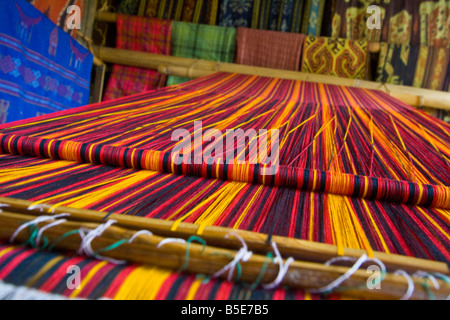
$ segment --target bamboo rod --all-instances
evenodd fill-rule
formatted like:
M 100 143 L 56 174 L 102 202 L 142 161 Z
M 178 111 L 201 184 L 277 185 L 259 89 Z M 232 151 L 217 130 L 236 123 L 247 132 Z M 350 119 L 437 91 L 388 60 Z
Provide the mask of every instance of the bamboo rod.
M 110 23 L 116 23 L 117 21 L 117 14 L 112 12 L 104 11 L 97 11 L 95 19 L 98 21 Z M 378 42 L 369 42 L 369 52 L 373 53 L 377 53 L 380 52 L 381 44 Z
M 94 51 L 101 60 L 105 62 L 151 69 L 160 70 L 168 74 L 187 76 L 193 78 L 212 74 L 216 72 L 223 72 L 243 74 L 277 78 L 291 80 L 298 80 L 319 83 L 385 91 L 393 97 L 409 105 L 419 107 L 426 107 L 446 110 L 450 110 L 450 93 L 440 91 L 381 83 L 356 79 L 349 79 L 332 76 L 307 73 L 249 66 L 230 63 L 224 63 L 154 54 L 142 52 L 104 47 L 95 46 Z
M 185 262 L 187 244 L 170 243 L 158 248 L 158 244 L 165 239 L 157 236 L 138 237 L 134 243 L 126 243 L 112 250 L 100 253 L 105 257 L 176 270 L 183 266 L 187 267 L 184 271 L 198 274 L 213 275 L 227 265 L 237 253 L 236 251 L 193 243 L 189 244 L 189 260 Z M 321 264 L 299 261 L 294 261 L 290 266 L 281 284 L 294 288 L 310 290 L 324 287 L 349 271 L 349 267 L 335 266 L 328 266 Z M 366 284 L 368 276 L 364 270 L 358 270 L 349 278 L 342 283 L 342 287 L 355 289 L 344 290 L 344 294 L 349 297 L 369 299 L 398 299 L 404 296 L 409 287 L 408 282 L 403 276 L 387 273 L 379 290 L 370 290 Z M 7 240 L 23 223 L 35 220 L 35 216 L 21 214 L 3 211 L 0 215 L 0 238 Z M 101 236 L 94 239 L 91 245 L 94 251 L 111 246 L 119 240 L 129 239 L 135 232 L 115 226 L 111 226 Z M 241 261 L 241 280 L 250 283 L 257 281 L 267 260 L 265 256 L 253 254 L 247 261 Z M 84 228 L 95 229 L 99 224 L 67 221 L 46 230 L 45 235 L 49 243 L 53 243 L 67 232 Z M 81 243 L 81 238 L 76 234 L 59 241 L 55 247 L 62 250 L 77 251 Z M 429 293 L 424 286 L 424 279 L 414 278 L 414 290 L 410 298 L 423 300 L 430 297 Z M 269 263 L 262 277 L 262 283 L 272 282 L 278 275 L 278 263 Z M 447 298 L 450 291 L 450 286 L 443 281 L 438 280 L 439 289 L 432 290 L 434 297 L 439 300 Z M 30 231 L 21 231 L 17 237 L 17 241 L 22 243 L 28 240 L 30 236 Z M 45 226 L 52 222 L 41 222 L 39 226 Z M 220 277 L 226 277 L 226 273 Z
M 267 242 L 267 235 L 243 230 L 237 230 L 221 227 L 210 226 L 205 228 L 202 233 L 198 234 L 199 226 L 194 224 L 186 223 L 180 223 L 176 230 L 172 230 L 173 222 L 142 217 L 103 213 L 95 211 L 65 207 L 52 208 L 54 214 L 69 213 L 72 220 L 81 221 L 88 221 L 94 223 L 103 223 L 106 216 L 117 221 L 117 226 L 138 231 L 144 229 L 165 237 L 173 237 L 187 239 L 192 235 L 199 235 L 211 245 L 233 249 L 239 249 L 241 245 L 240 241 L 233 237 L 225 238 L 232 230 L 245 240 L 250 250 L 264 255 L 272 248 Z M 277 236 L 273 236 L 272 241 L 276 243 L 280 252 L 283 256 L 292 257 L 297 260 L 309 261 L 323 263 L 337 256 L 337 246 Z M 450 274 L 446 263 L 445 263 L 379 252 L 374 252 L 374 257 L 380 259 L 390 271 L 400 269 L 413 273 L 419 270 L 434 273 Z M 9 205 L 8 210 L 33 215 L 42 214 L 40 209 L 26 210 L 34 203 L 24 200 L 0 197 L 0 203 Z M 367 251 L 354 249 L 344 248 L 344 256 L 352 257 L 356 259 L 362 256 Z

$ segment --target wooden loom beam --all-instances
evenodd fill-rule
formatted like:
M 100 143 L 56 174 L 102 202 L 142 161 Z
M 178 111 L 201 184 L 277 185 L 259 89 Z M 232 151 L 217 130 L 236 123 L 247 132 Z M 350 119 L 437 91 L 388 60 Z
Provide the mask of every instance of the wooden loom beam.
M 356 79 L 350 79 L 331 76 L 258 67 L 235 64 L 185 58 L 170 56 L 113 48 L 94 46 L 95 55 L 105 62 L 157 70 L 165 74 L 183 76 L 191 78 L 196 78 L 212 74 L 218 72 L 224 72 L 277 78 L 291 80 L 298 80 L 319 83 L 385 91 L 393 97 L 409 105 L 417 107 L 425 107 L 446 110 L 450 110 L 450 93 L 426 89 L 389 84 L 384 84 L 376 82 Z
M 137 231 L 144 229 L 165 237 L 176 237 L 186 239 L 197 234 L 209 244 L 235 250 L 242 246 L 239 240 L 233 237 L 225 238 L 232 231 L 243 238 L 250 250 L 265 255 L 271 248 L 267 241 L 267 235 L 243 230 L 234 230 L 229 228 L 212 226 L 206 227 L 202 233 L 198 234 L 199 226 L 191 223 L 180 223 L 176 230 L 172 229 L 173 221 L 168 221 L 143 217 L 120 215 L 116 214 L 112 215 L 103 212 L 65 207 L 56 207 L 51 210 L 52 214 L 70 213 L 72 220 L 81 221 L 87 221 L 91 223 L 103 223 L 106 216 L 117 221 L 116 226 Z M 280 252 L 283 256 L 291 256 L 295 259 L 323 263 L 337 256 L 337 246 L 278 236 L 273 236 L 272 241 L 276 243 Z M 386 266 L 387 270 L 401 269 L 410 272 L 420 270 L 432 273 L 450 274 L 449 268 L 446 263 L 378 252 L 374 252 L 374 257 L 380 259 Z M 24 200 L 0 197 L 0 203 L 8 204 L 7 210 L 36 216 L 43 214 L 39 208 L 28 210 L 34 203 Z M 359 258 L 367 251 L 355 249 L 344 248 L 344 256 Z
M 213 275 L 227 265 L 238 252 L 218 247 L 205 246 L 192 242 L 189 246 L 189 260 L 186 260 L 187 244 L 169 243 L 158 248 L 158 244 L 165 238 L 157 236 L 141 236 L 132 243 L 125 243 L 111 250 L 99 253 L 105 257 L 116 259 L 174 270 L 178 270 L 183 266 L 185 271 L 198 274 Z M 281 283 L 290 287 L 310 290 L 324 287 L 349 271 L 349 267 L 337 266 L 332 266 L 302 261 L 295 261 L 290 264 L 289 269 Z M 403 276 L 390 273 L 386 274 L 379 290 L 371 290 L 366 284 L 368 276 L 364 270 L 358 270 L 341 284 L 345 289 L 344 294 L 349 297 L 373 299 L 398 299 L 404 296 L 410 285 Z M 76 234 L 63 238 L 66 233 L 82 228 L 95 229 L 100 224 L 72 221 L 66 216 L 67 221 L 45 230 L 45 237 L 50 244 L 60 240 L 54 248 L 67 251 L 77 251 L 81 244 L 81 238 Z M 240 266 L 242 271 L 240 279 L 248 283 L 254 283 L 259 280 L 263 283 L 269 283 L 275 279 L 279 271 L 278 264 L 272 263 L 266 264 L 267 260 L 266 256 L 254 254 L 246 261 L 241 261 Z M 135 231 L 113 226 L 105 230 L 103 234 L 92 241 L 92 247 L 95 252 L 111 246 L 119 241 L 129 239 L 134 235 Z M 0 215 L 0 239 L 8 239 L 24 223 L 34 220 L 35 216 L 3 211 Z M 423 300 L 430 297 L 428 290 L 424 285 L 424 280 L 420 278 L 411 278 L 414 283 L 414 290 L 409 298 Z M 439 288 L 433 291 L 434 298 L 441 300 L 447 298 L 450 285 L 438 279 Z M 15 239 L 20 243 L 28 241 L 31 233 L 27 230 L 19 233 Z M 51 222 L 40 222 L 41 227 Z M 219 278 L 226 278 L 226 272 Z M 265 264 L 266 268 L 261 277 Z M 238 275 L 235 269 L 234 276 Z

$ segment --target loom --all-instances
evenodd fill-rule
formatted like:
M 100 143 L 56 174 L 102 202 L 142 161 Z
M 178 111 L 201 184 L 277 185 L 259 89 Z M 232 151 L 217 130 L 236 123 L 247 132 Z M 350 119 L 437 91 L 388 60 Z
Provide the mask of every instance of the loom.
M 450 126 L 413 107 L 423 107 L 450 110 L 450 95 L 446 92 L 318 74 L 299 72 L 300 40 L 294 58 L 296 65 L 288 70 L 171 56 L 167 46 L 158 54 L 93 45 L 88 31 L 80 35 L 93 53 L 97 76 L 94 82 L 94 95 L 100 100 L 106 63 L 157 70 L 160 74 L 194 79 L 189 82 L 104 102 L 0 126 L 0 298 L 32 299 L 263 300 L 357 299 L 448 299 L 450 292 L 449 276 L 450 150 Z M 70 65 L 78 68 L 88 53 L 70 39 L 66 47 L 71 49 Z M 96 15 L 96 21 L 114 23 L 121 18 L 104 7 Z M 385 44 L 377 37 L 366 45 L 369 52 L 380 52 Z M 58 52 L 55 29 L 50 33 L 50 56 Z M 203 23 L 215 25 L 216 15 L 204 15 Z M 201 4 L 199 0 L 193 19 L 199 24 Z M 175 21 L 179 20 L 183 1 L 178 1 Z M 234 51 L 225 49 L 222 53 L 230 62 Z M 140 1 L 139 13 L 142 18 L 147 1 Z M 166 5 L 158 9 L 158 17 L 163 17 Z M 254 29 L 262 16 L 256 11 Z M 168 41 L 168 28 L 159 36 Z M 88 9 L 94 11 L 98 5 L 93 0 Z M 216 7 L 219 1 L 206 3 Z
M 92 299 L 314 299 L 325 298 L 412 299 L 447 298 L 449 291 L 448 283 L 450 190 L 449 185 L 449 124 L 438 121 L 382 91 L 293 80 L 219 72 L 185 83 L 129 97 L 0 126 L 0 204 L 0 236 L 4 243 L 0 248 L 0 275 L 4 281 L 58 295 Z M 213 128 L 225 133 L 227 129 L 279 129 L 279 165 L 274 172 L 265 172 L 263 163 L 226 163 L 224 155 L 215 154 L 215 162 L 177 162 L 172 152 L 178 141 L 172 141 L 173 130 L 183 129 L 195 136 L 194 121 L 202 121 L 204 131 Z M 82 289 L 68 289 L 66 268 L 71 265 L 81 265 L 83 277 Z M 368 276 L 365 269 L 371 265 L 381 266 L 381 290 L 372 290 L 366 286 Z M 191 145 L 202 150 L 214 147 L 215 140 L 202 139 L 201 145 Z M 235 142 L 251 152 L 245 138 Z M 13 244 L 5 243 L 14 235 Z

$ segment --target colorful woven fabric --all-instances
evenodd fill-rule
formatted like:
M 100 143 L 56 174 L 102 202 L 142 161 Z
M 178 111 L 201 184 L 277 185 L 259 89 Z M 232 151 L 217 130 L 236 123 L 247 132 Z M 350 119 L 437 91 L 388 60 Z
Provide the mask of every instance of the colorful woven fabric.
M 6 122 L 33 117 L 84 105 L 89 102 L 90 81 L 93 57 L 88 51 L 67 34 L 61 30 L 38 10 L 24 0 L 4 1 L 0 15 L 0 120 Z
M 324 11 L 325 5 L 325 0 L 306 0 L 305 8 L 304 10 L 305 14 L 303 19 L 303 23 L 302 32 L 305 34 L 312 36 L 320 36 L 322 24 L 322 19 Z
M 201 0 L 147 0 L 146 16 L 154 18 L 171 19 L 171 20 L 196 23 L 212 25 L 216 25 L 219 8 L 219 0 L 207 0 L 209 1 Z
M 76 32 L 76 30 L 69 30 L 66 23 L 67 19 L 71 16 L 72 12 L 67 12 L 69 6 L 75 5 L 80 8 L 80 17 L 84 17 L 83 16 L 85 0 L 56 1 L 53 0 L 29 0 L 28 2 L 32 3 L 35 7 L 43 13 L 54 23 L 58 26 L 65 31 L 71 33 L 73 36 Z
M 406 44 L 427 46 L 434 47 L 449 47 L 450 23 L 450 0 L 410 0 L 388 1 L 372 0 L 368 1 L 356 0 L 336 0 L 336 10 L 333 19 L 333 37 L 341 37 L 354 40 L 364 40 L 376 42 L 385 42 L 402 45 Z M 367 28 L 367 19 L 371 16 L 367 12 L 367 8 L 371 5 L 376 5 L 380 7 L 381 29 L 371 29 Z
M 303 53 L 301 71 L 311 73 L 330 75 L 347 78 L 362 79 L 366 78 L 368 47 L 368 43 L 364 41 L 352 41 L 344 39 L 337 39 L 322 37 L 314 37 L 308 36 L 305 41 Z
M 450 61 L 450 49 L 418 46 L 402 45 L 388 44 L 382 43 L 380 57 L 377 73 L 377 81 L 387 83 L 397 84 L 437 90 L 449 91 L 448 80 L 450 76 L 448 72 L 448 68 Z
M 211 61 L 226 62 L 233 63 L 235 58 L 236 38 L 236 29 L 224 27 L 181 22 L 173 22 L 172 29 L 172 56 L 207 60 Z M 170 76 L 167 81 L 167 85 L 179 84 L 188 81 L 188 78 L 176 77 Z
M 232 27 L 244 27 L 256 29 L 278 31 L 299 33 L 302 32 L 302 21 L 307 20 L 308 22 L 305 27 L 306 32 L 310 21 L 310 13 L 312 14 L 310 27 L 315 29 L 319 25 L 323 10 L 324 1 L 314 1 L 314 5 L 312 9 L 308 6 L 308 14 L 304 13 L 305 5 L 309 0 L 286 0 L 288 1 L 276 0 L 269 1 L 261 0 L 235 1 L 236 0 L 225 0 L 221 2 L 220 25 Z M 316 34 L 316 31 L 310 34 Z
M 117 7 L 117 13 L 121 14 L 132 15 L 137 15 L 139 11 L 140 2 L 142 2 L 139 0 L 120 0 L 120 1 Z
M 287 70 L 292 70 L 299 71 L 301 58 L 305 36 L 301 34 L 289 33 L 273 31 L 257 30 L 246 28 L 238 28 L 236 38 L 236 63 L 240 64 Z
M 338 254 L 346 247 L 366 250 L 370 256 L 373 250 L 448 262 L 450 258 L 449 247 L 450 180 L 448 169 L 450 126 L 396 100 L 385 93 L 378 91 L 250 76 L 219 73 L 178 86 L 170 87 L 120 100 L 77 109 L 0 127 L 0 196 L 13 197 L 41 203 L 140 216 L 173 221 L 175 230 L 178 222 L 196 223 L 201 228 L 214 225 L 337 245 Z M 186 129 L 190 135 L 205 134 L 212 128 L 219 130 L 225 140 L 228 129 L 239 128 L 243 130 L 279 129 L 279 168 L 270 176 L 260 170 L 268 155 L 262 155 L 258 164 L 225 163 L 217 158 L 213 163 L 177 163 L 171 153 L 179 141 L 171 137 L 176 129 Z M 195 141 L 191 149 L 205 151 L 218 148 L 221 139 Z M 195 130 L 195 121 L 202 121 L 202 128 Z M 238 139 L 237 145 L 246 140 L 245 136 Z M 225 160 L 225 155 L 217 151 L 220 158 Z
M 301 31 L 302 25 L 303 12 L 305 0 L 294 0 L 284 1 L 278 0 L 270 1 L 254 0 L 253 14 L 251 27 L 255 29 L 271 30 L 276 31 L 293 32 L 297 33 Z
M 116 44 L 117 48 L 151 53 L 165 55 L 171 55 L 171 26 L 172 22 L 168 20 L 153 19 L 124 15 L 118 15 L 117 22 L 118 35 Z M 165 85 L 166 80 L 166 76 L 160 74 L 155 70 L 145 69 L 134 67 L 114 65 L 105 93 L 104 99 L 105 101 L 121 97 L 149 91 Z
M 253 8 L 254 0 L 221 0 L 219 19 L 219 25 L 226 27 L 250 27 L 252 23 L 253 12 Z
M 368 1 L 356 0 L 336 0 L 335 10 L 332 23 L 332 32 L 331 36 L 334 38 L 344 38 L 352 40 L 366 40 L 370 42 L 380 42 L 382 30 L 375 28 L 371 29 L 367 27 L 367 21 L 370 16 L 367 12 L 370 5 L 378 5 L 382 11 L 381 19 L 385 18 L 385 9 L 381 3 L 383 1 L 377 0 Z M 382 19 L 380 23 L 384 23 Z

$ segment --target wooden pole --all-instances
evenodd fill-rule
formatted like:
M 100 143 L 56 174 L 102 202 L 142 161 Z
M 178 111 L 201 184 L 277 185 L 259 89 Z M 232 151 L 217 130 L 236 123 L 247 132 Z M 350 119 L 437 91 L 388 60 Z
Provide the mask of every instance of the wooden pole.
M 157 236 L 141 236 L 131 243 L 125 242 L 111 250 L 100 252 L 102 248 L 107 248 L 122 240 L 129 240 L 136 232 L 119 227 L 111 226 L 103 232 L 101 236 L 95 238 L 91 243 L 93 250 L 103 256 L 110 258 L 176 270 L 183 268 L 187 272 L 212 276 L 229 264 L 236 255 L 237 251 L 198 244 L 193 242 L 189 243 L 189 260 L 186 260 L 187 244 L 171 243 L 158 247 L 165 238 Z M 301 261 L 293 261 L 279 285 L 308 290 L 323 288 L 348 272 L 350 268 L 341 266 L 333 266 Z M 371 290 L 366 283 L 369 275 L 363 270 L 358 270 L 340 284 L 347 289 L 343 293 L 349 297 L 372 299 L 398 299 L 404 296 L 410 285 L 405 277 L 387 272 L 379 290 Z M 99 224 L 74 221 L 70 221 L 70 217 L 64 217 L 69 220 L 47 229 L 43 234 L 51 245 L 59 240 L 54 248 L 69 251 L 77 251 L 81 244 L 81 238 L 77 233 L 61 239 L 68 232 L 82 228 L 95 229 Z M 255 283 L 261 275 L 262 283 L 271 283 L 276 279 L 279 273 L 279 265 L 273 262 L 267 264 L 267 258 L 262 255 L 253 254 L 247 261 L 240 261 L 241 275 L 240 279 L 248 283 Z M 7 240 L 24 223 L 34 220 L 35 216 L 3 211 L 0 215 L 0 239 Z M 415 286 L 410 298 L 424 300 L 430 297 L 427 289 L 423 285 L 425 280 L 418 278 L 412 278 Z M 446 299 L 450 290 L 450 285 L 438 279 L 439 288 L 431 291 L 436 299 Z M 15 240 L 19 243 L 25 243 L 30 237 L 30 231 L 26 229 L 17 235 Z M 53 221 L 39 223 L 38 227 L 46 226 Z M 224 272 L 219 278 L 225 278 L 228 272 Z M 233 276 L 238 276 L 235 268 Z
M 393 97 L 407 104 L 418 107 L 426 107 L 446 110 L 450 110 L 450 93 L 426 89 L 395 85 L 355 79 L 349 79 L 332 76 L 307 73 L 249 66 L 230 63 L 223 63 L 147 53 L 135 51 L 95 46 L 94 51 L 102 61 L 111 63 L 145 68 L 159 70 L 167 74 L 187 76 L 191 78 L 199 77 L 219 72 L 223 72 L 243 74 L 311 82 L 362 88 L 385 91 Z
M 34 203 L 24 200 L 0 197 L 0 203 L 8 204 L 7 210 L 32 215 L 69 213 L 74 221 L 88 221 L 92 223 L 103 223 L 106 216 L 117 221 L 117 226 L 137 231 L 145 229 L 164 237 L 171 237 L 187 239 L 194 235 L 198 235 L 213 246 L 223 247 L 236 250 L 242 246 L 239 240 L 233 237 L 226 237 L 233 231 L 245 240 L 249 249 L 257 253 L 264 254 L 271 250 L 271 246 L 267 242 L 267 235 L 243 230 L 235 230 L 227 228 L 214 226 L 206 227 L 200 235 L 198 233 L 199 225 L 187 223 L 180 223 L 176 230 L 172 230 L 173 222 L 169 221 L 133 216 L 120 215 L 116 214 L 112 215 L 106 213 L 89 210 L 61 207 L 52 208 L 49 204 L 47 211 L 40 208 L 28 210 Z M 297 260 L 310 261 L 320 263 L 324 263 L 337 256 L 337 246 L 277 236 L 273 236 L 272 241 L 276 243 L 280 252 L 283 256 L 292 257 Z M 419 270 L 434 273 L 450 274 L 446 263 L 445 263 L 379 252 L 374 252 L 374 257 L 380 259 L 385 264 L 387 269 L 393 271 L 400 269 L 413 273 Z M 357 259 L 361 257 L 366 251 L 346 248 L 343 255 Z

